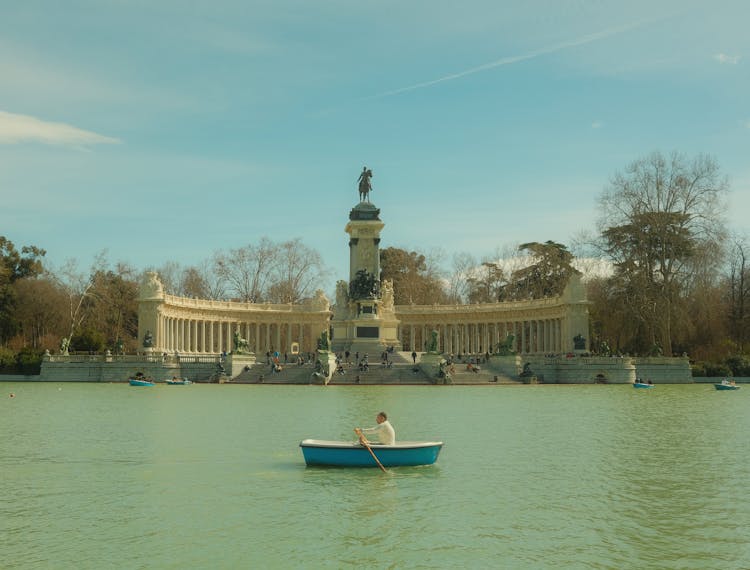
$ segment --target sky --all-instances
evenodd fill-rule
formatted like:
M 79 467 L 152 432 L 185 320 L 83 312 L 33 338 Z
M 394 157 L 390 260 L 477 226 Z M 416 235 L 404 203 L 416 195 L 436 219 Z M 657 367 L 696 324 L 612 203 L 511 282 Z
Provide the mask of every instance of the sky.
M 569 245 L 578 232 L 596 228 L 597 198 L 615 173 L 654 151 L 712 155 L 730 182 L 728 228 L 750 234 L 750 4 L 743 0 L 690 1 L 446 1 L 256 0 L 226 1 L 31 0 L 5 3 L 0 20 L 0 231 L 19 248 L 31 244 L 45 249 L 53 267 L 72 257 L 86 267 L 104 249 L 112 262 L 124 262 L 140 269 L 176 262 L 184 266 L 200 264 L 215 253 L 268 239 L 277 242 L 298 238 L 321 254 L 333 281 L 348 278 L 348 212 L 358 203 L 357 178 L 364 165 L 373 170 L 371 201 L 382 211 L 381 246 L 441 253 L 448 267 L 452 256 L 466 251 L 479 259 L 508 244 L 552 240 Z

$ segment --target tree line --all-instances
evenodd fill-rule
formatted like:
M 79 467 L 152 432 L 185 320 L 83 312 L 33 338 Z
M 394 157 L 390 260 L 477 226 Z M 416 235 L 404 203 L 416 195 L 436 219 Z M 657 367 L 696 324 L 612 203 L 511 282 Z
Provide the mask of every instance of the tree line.
M 687 354 L 704 368 L 697 373 L 750 375 L 750 364 L 745 354 L 750 325 L 750 287 L 747 237 L 730 233 L 726 223 L 728 182 L 711 156 L 666 155 L 656 152 L 637 160 L 615 173 L 599 197 L 596 231 L 578 235 L 572 244 L 577 256 L 565 245 L 551 240 L 508 246 L 480 259 L 468 253 L 454 254 L 449 268 L 445 267 L 446 256 L 439 252 L 423 253 L 391 246 L 380 251 L 381 278 L 393 280 L 396 305 L 487 303 L 560 296 L 571 275 L 582 273 L 590 304 L 591 349 L 598 354 L 663 355 Z M 34 245 L 15 246 L 7 237 L 0 237 L 0 370 L 27 371 L 37 365 L 42 351 L 58 349 L 61 338 L 68 338 L 73 351 L 135 350 L 137 339 L 137 290 L 144 270 L 156 270 L 169 294 L 206 299 L 299 304 L 324 286 L 330 274 L 318 252 L 296 239 L 279 243 L 266 238 L 239 248 L 219 251 L 199 265 L 184 267 L 174 262 L 140 271 L 124 263 L 111 264 L 103 251 L 88 270 L 80 270 L 73 259 L 56 268 L 46 263 L 44 250 Z M 593 259 L 607 270 L 595 274 L 589 269 Z

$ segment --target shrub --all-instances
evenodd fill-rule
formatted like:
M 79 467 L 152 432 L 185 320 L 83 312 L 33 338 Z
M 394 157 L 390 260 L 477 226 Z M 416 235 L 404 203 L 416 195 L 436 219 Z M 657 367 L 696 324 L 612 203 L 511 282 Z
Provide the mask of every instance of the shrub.
M 43 355 L 43 351 L 30 347 L 25 347 L 20 350 L 16 356 L 16 359 L 18 370 L 21 374 L 30 375 L 36 375 L 40 374 Z
M 16 365 L 16 356 L 15 352 L 8 348 L 0 347 L 0 371 L 7 372 L 15 371 Z
M 97 353 L 103 351 L 105 346 L 105 340 L 103 335 L 98 331 L 91 329 L 85 329 L 71 338 L 71 350 L 81 352 L 92 352 Z
M 731 369 L 733 377 L 746 377 L 750 376 L 750 362 L 744 355 L 737 355 L 729 357 L 725 361 L 726 365 Z
M 706 363 L 705 366 L 706 377 L 717 377 L 732 376 L 732 371 L 730 367 L 723 363 Z
M 700 363 L 696 363 L 691 366 L 691 372 L 693 377 L 707 377 L 706 370 L 704 364 Z

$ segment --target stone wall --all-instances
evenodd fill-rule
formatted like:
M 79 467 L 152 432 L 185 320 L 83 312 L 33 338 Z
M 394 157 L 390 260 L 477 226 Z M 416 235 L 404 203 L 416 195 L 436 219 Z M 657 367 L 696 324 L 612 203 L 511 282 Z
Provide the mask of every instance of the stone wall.
M 50 356 L 43 359 L 40 376 L 26 377 L 28 381 L 75 382 L 125 382 L 137 372 L 141 372 L 157 381 L 163 381 L 175 377 L 186 378 L 196 381 L 208 381 L 216 372 L 219 361 L 218 357 L 173 357 L 167 358 L 148 356 L 106 356 L 102 355 L 80 356 Z
M 542 378 L 545 383 L 576 384 L 597 383 L 618 384 L 633 383 L 636 378 L 650 379 L 655 383 L 693 383 L 688 359 L 680 357 L 674 358 L 663 357 L 649 358 L 615 357 L 591 357 L 581 356 L 548 358 L 529 355 L 524 355 L 523 362 L 529 363 L 534 374 Z

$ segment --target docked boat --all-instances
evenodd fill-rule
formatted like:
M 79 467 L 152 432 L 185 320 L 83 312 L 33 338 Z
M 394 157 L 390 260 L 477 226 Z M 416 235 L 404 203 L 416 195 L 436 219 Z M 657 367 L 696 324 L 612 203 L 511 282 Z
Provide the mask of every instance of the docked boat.
M 192 381 L 191 381 L 187 379 L 173 379 L 171 380 L 167 380 L 164 382 L 168 385 L 187 385 L 192 384 Z
M 312 439 L 305 439 L 300 444 L 306 464 L 311 465 L 351 467 L 379 467 L 372 453 L 384 467 L 410 466 L 433 465 L 437 459 L 444 442 L 427 442 L 405 441 L 391 445 L 369 444 L 370 450 L 358 442 L 336 441 L 331 441 Z
M 130 378 L 128 383 L 132 386 L 154 386 L 155 384 L 154 382 L 149 379 L 143 378 Z
M 720 383 L 715 383 L 714 386 L 716 390 L 737 390 L 741 388 L 735 383 L 725 380 Z
M 655 385 L 641 382 L 634 382 L 633 387 L 636 388 L 653 388 L 654 386 Z

